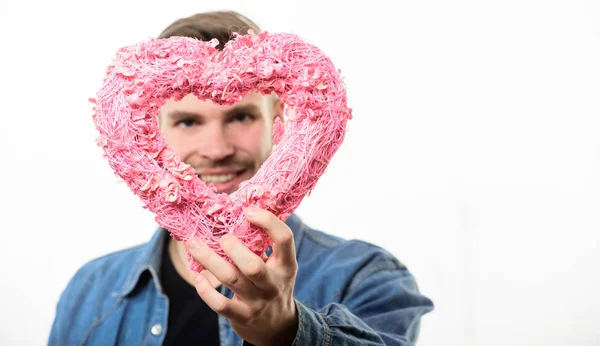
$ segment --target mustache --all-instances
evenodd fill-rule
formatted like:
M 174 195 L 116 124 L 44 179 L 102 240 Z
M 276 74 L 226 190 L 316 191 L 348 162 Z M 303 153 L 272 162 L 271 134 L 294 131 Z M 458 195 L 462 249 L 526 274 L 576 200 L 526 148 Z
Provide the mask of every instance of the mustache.
M 229 168 L 233 167 L 242 169 L 243 168 L 253 169 L 255 165 L 254 161 L 250 159 L 245 159 L 233 157 L 228 157 L 218 160 L 209 160 L 202 162 L 194 162 L 196 163 L 189 162 L 185 162 L 196 170 L 209 169 Z

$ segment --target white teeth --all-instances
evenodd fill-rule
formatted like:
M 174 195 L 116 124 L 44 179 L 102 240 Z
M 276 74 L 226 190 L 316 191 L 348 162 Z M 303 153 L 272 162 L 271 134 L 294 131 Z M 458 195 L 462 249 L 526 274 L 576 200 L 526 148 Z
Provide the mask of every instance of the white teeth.
M 236 174 L 225 174 L 223 175 L 200 175 L 200 178 L 208 183 L 213 183 L 211 184 L 217 183 L 221 183 L 229 181 L 236 177 Z

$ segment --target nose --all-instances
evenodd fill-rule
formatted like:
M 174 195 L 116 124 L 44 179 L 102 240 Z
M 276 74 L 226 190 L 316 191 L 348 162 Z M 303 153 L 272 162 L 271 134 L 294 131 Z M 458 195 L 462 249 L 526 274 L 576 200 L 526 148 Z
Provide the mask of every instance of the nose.
M 222 126 L 216 126 L 207 128 L 207 131 L 203 131 L 202 137 L 199 139 L 202 144 L 200 154 L 207 159 L 214 161 L 220 161 L 226 159 L 234 154 L 234 147 L 227 137 Z

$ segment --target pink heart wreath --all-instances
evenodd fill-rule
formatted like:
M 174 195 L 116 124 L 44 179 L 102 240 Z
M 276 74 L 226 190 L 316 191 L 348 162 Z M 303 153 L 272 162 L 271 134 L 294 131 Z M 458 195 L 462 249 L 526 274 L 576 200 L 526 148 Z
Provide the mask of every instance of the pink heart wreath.
M 220 247 L 219 240 L 224 234 L 233 233 L 254 253 L 261 256 L 272 242 L 263 230 L 249 223 L 244 217 L 243 210 L 251 205 L 269 210 L 282 220 L 286 219 L 315 186 L 344 139 L 347 121 L 352 118 L 352 110 L 348 108 L 345 87 L 338 70 L 321 50 L 293 34 L 257 34 L 237 35 L 220 51 L 216 49 L 217 40 L 205 42 L 185 37 L 173 37 L 166 39 L 150 39 L 139 44 L 119 49 L 115 58 L 108 67 L 101 87 L 94 100 L 93 122 L 100 135 L 97 142 L 114 171 L 142 201 L 144 206 L 156 215 L 155 220 L 177 240 L 199 237 L 221 256 L 231 262 Z M 188 94 L 220 104 L 229 105 L 237 102 L 250 92 L 275 93 L 286 104 L 284 125 L 276 121 L 273 133 L 275 148 L 252 179 L 243 182 L 233 194 L 217 194 L 214 187 L 197 178 L 195 170 L 181 160 L 167 144 L 158 127 L 159 108 L 169 99 L 180 100 Z M 192 261 L 191 270 L 202 271 L 201 265 Z

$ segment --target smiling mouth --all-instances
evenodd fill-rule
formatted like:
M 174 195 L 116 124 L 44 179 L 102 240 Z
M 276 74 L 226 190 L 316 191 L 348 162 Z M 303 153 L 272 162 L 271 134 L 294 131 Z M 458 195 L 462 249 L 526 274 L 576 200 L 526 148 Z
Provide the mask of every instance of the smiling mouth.
M 242 170 L 235 173 L 223 174 L 202 174 L 198 175 L 200 179 L 208 183 L 213 184 L 225 183 L 229 182 L 237 177 L 242 174 L 245 170 Z

